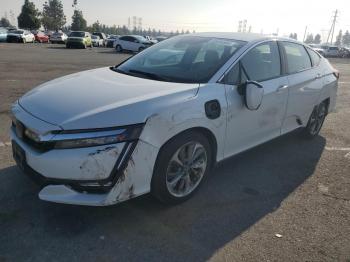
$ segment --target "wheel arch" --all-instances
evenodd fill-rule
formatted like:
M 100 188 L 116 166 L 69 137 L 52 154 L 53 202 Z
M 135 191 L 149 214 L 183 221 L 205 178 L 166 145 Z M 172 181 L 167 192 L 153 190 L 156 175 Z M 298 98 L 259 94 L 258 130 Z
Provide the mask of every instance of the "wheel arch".
M 217 161 L 217 141 L 215 136 L 213 132 L 209 129 L 205 127 L 197 126 L 199 127 L 193 127 L 183 130 L 180 132 L 175 134 L 166 141 L 163 144 L 160 148 L 158 152 L 158 156 L 159 155 L 166 145 L 171 141 L 179 136 L 180 136 L 186 133 L 194 132 L 202 134 L 205 138 L 206 137 L 210 145 L 212 152 L 212 160 L 214 164 L 214 166 Z

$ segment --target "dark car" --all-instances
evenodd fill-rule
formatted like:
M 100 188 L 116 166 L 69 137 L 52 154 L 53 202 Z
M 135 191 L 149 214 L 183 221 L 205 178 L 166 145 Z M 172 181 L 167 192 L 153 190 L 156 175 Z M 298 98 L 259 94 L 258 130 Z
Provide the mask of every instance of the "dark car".
M 106 46 L 107 38 L 105 34 L 106 33 L 98 32 L 93 32 L 92 35 L 95 35 L 100 37 L 100 39 L 103 39 L 103 46 Z
M 107 38 L 106 43 L 106 47 L 113 47 L 115 40 L 119 38 L 119 35 L 111 35 Z

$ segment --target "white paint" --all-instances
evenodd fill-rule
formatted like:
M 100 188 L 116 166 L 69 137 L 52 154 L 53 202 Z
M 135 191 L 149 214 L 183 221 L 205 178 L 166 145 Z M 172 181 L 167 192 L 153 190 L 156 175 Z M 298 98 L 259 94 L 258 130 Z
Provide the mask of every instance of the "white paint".
M 350 151 L 350 147 L 325 147 L 326 150 L 331 151 Z
M 4 147 L 6 145 L 2 142 L 0 142 L 0 147 Z
M 11 146 L 11 142 L 5 142 L 5 144 L 4 142 L 5 146 Z

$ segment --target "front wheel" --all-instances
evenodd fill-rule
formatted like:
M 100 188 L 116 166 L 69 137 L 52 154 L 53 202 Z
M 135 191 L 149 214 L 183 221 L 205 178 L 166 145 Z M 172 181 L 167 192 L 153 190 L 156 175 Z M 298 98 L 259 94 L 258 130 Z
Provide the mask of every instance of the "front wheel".
M 117 45 L 116 48 L 116 52 L 120 53 L 121 52 L 123 51 L 122 47 L 119 45 Z
M 163 146 L 158 155 L 151 184 L 151 193 L 162 202 L 169 204 L 175 204 L 180 203 L 190 198 L 199 187 L 204 178 L 206 177 L 212 165 L 212 152 L 210 144 L 205 136 L 197 132 L 190 131 L 177 136 L 173 138 Z
M 327 104 L 325 101 L 314 107 L 312 112 L 307 125 L 302 131 L 302 135 L 306 138 L 311 139 L 317 136 L 319 133 L 321 129 L 327 114 Z

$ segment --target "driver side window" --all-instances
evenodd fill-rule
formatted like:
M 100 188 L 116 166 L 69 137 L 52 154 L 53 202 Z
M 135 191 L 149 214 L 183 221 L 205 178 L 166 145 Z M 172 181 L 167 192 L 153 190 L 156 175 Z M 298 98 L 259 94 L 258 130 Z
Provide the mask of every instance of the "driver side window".
M 279 52 L 278 47 L 276 42 L 267 42 L 259 45 L 250 50 L 225 76 L 223 80 L 224 84 L 237 85 L 246 81 L 247 80 L 251 80 L 259 82 L 275 78 L 281 75 L 281 66 Z

